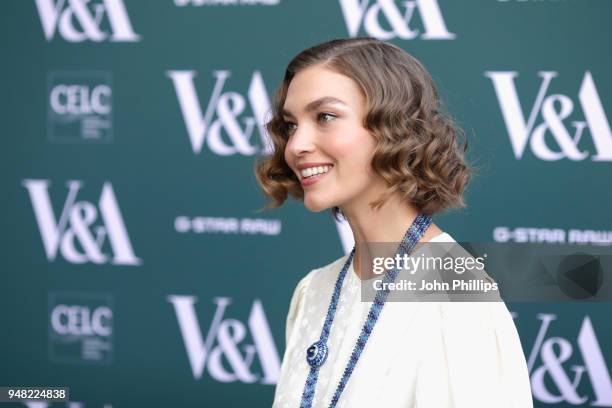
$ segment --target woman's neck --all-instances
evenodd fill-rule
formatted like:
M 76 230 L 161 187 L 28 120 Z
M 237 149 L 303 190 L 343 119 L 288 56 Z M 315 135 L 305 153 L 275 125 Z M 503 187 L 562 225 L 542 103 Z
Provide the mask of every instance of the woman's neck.
M 356 246 L 356 250 L 353 265 L 356 275 L 362 280 L 372 278 L 372 271 L 359 271 L 362 257 L 367 254 L 362 254 L 365 244 L 374 242 L 399 244 L 403 238 L 406 232 L 419 213 L 415 207 L 400 200 L 394 196 L 378 209 L 374 210 L 366 203 L 360 203 L 349 207 L 340 207 L 346 217 L 351 228 Z M 426 242 L 443 232 L 436 225 L 432 223 L 426 231 L 419 242 Z

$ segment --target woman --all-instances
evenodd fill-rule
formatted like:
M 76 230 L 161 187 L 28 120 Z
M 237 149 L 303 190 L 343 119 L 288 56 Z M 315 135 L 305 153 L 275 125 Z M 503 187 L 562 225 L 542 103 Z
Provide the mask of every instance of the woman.
M 256 165 L 257 180 L 276 207 L 284 202 L 288 195 L 303 201 L 307 209 L 317 212 L 331 207 L 334 217 L 347 219 L 356 242 L 402 242 L 401 247 L 409 253 L 418 242 L 454 242 L 453 238 L 430 221 L 432 215 L 448 208 L 465 206 L 461 197 L 471 175 L 463 155 L 467 145 L 460 147 L 456 137 L 460 132 L 449 118 L 442 114 L 435 85 L 422 64 L 397 46 L 369 38 L 333 40 L 302 51 L 291 61 L 275 97 L 273 115 L 267 127 L 274 146 L 273 154 Z M 384 294 L 374 302 L 360 302 L 360 283 L 373 277 L 367 270 L 360 270 L 360 247 L 326 266 L 312 270 L 298 284 L 291 299 L 286 327 L 286 345 L 273 407 L 465 407 L 532 407 L 529 378 L 521 344 L 511 317 L 503 302 L 385 302 Z

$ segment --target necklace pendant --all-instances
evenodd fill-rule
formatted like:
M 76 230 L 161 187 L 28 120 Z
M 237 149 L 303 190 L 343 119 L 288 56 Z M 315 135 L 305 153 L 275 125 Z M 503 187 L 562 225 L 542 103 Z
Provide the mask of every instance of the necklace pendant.
M 308 363 L 311 367 L 320 367 L 325 361 L 327 357 L 328 352 L 328 348 L 325 342 L 321 340 L 319 340 L 312 344 L 307 350 L 306 355 L 306 359 Z

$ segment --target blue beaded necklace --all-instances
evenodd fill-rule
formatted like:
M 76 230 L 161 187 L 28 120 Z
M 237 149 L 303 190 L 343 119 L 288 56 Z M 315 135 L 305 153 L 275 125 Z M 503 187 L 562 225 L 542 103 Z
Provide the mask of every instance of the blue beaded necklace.
M 337 306 L 343 281 L 354 256 L 355 250 L 354 246 L 337 279 L 335 285 L 320 338 L 307 349 L 306 358 L 311 368 L 304 387 L 300 408 L 311 408 L 315 391 L 320 366 L 325 362 L 328 354 L 327 342 Z M 335 407 L 350 377 L 382 310 L 389 292 L 388 285 L 381 285 L 386 289 L 377 291 L 376 295 L 358 339 L 330 404 L 330 408 Z M 431 223 L 431 216 L 424 214 L 419 214 L 407 231 L 398 249 L 400 253 L 410 254 Z M 388 283 L 394 282 L 399 272 L 396 268 L 385 274 L 383 282 Z

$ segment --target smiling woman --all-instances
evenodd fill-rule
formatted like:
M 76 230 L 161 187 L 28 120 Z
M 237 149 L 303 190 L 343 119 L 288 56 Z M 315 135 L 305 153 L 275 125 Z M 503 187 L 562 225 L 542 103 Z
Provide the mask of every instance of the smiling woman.
M 376 141 L 363 126 L 366 105 L 364 96 L 353 80 L 322 65 L 315 65 L 304 69 L 292 80 L 288 88 L 283 110 L 287 141 L 284 152 L 284 160 L 298 178 L 305 192 L 304 203 L 309 210 L 316 211 L 331 207 L 333 203 L 346 200 L 352 196 L 367 194 L 372 195 L 380 186 L 380 180 L 376 180 L 375 173 L 368 170 L 368 165 L 371 161 Z M 323 166 L 327 167 L 328 171 L 323 173 Z M 354 177 L 363 173 L 366 177 Z
M 275 150 L 254 165 L 257 179 L 270 201 L 266 207 L 278 207 L 291 195 L 315 213 L 330 208 L 337 220 L 342 216 L 348 221 L 356 243 L 398 242 L 398 251 L 409 255 L 419 242 L 456 242 L 449 234 L 440 230 L 432 221 L 432 215 L 449 208 L 465 206 L 462 196 L 472 173 L 463 156 L 468 144 L 457 139 L 463 134 L 442 111 L 435 84 L 421 63 L 397 46 L 370 38 L 337 39 L 303 50 L 289 63 L 282 83 L 275 95 L 272 119 L 266 124 Z M 360 285 L 367 283 L 372 274 L 358 267 L 363 256 L 357 246 L 346 255 L 325 266 L 312 270 L 298 283 L 290 303 L 286 327 L 286 347 L 274 399 L 274 407 L 419 407 L 517 407 L 532 408 L 529 379 L 522 347 L 510 313 L 501 299 L 494 302 L 391 302 L 385 305 L 389 290 L 379 290 L 373 303 L 360 301 Z M 387 271 L 384 283 L 394 283 L 397 272 Z
M 256 164 L 257 179 L 265 192 L 272 200 L 267 204 L 267 208 L 281 205 L 289 195 L 303 201 L 308 210 L 318 211 L 329 207 L 336 218 L 351 211 L 351 207 L 338 205 L 338 201 L 343 201 L 356 194 L 364 195 L 375 209 L 395 195 L 402 201 L 412 203 L 424 212 L 432 214 L 448 208 L 464 206 L 462 194 L 469 180 L 470 171 L 462 156 L 468 144 L 459 145 L 457 138 L 462 133 L 448 116 L 441 112 L 435 85 L 422 64 L 398 47 L 371 39 L 358 38 L 350 40 L 336 40 L 305 50 L 293 59 L 287 68 L 284 79 L 275 96 L 273 115 L 267 127 L 275 149 L 273 154 Z M 300 173 L 303 169 L 333 165 L 326 184 L 342 184 L 341 190 L 310 182 Z M 365 178 L 355 178 L 355 174 L 365 174 Z

